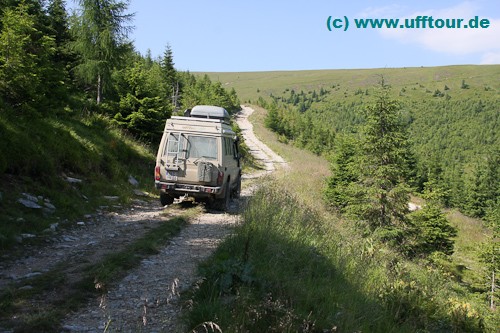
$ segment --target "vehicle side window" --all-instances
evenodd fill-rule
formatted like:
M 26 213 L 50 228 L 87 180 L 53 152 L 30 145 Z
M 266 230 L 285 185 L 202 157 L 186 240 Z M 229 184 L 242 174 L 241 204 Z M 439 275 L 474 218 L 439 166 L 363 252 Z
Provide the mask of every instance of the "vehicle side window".
M 239 157 L 239 153 L 238 142 L 236 141 L 234 141 L 232 147 L 233 145 L 233 157 L 236 159 L 240 158 Z
M 230 138 L 225 137 L 223 141 L 224 147 L 225 156 L 226 155 L 233 155 L 233 146 Z

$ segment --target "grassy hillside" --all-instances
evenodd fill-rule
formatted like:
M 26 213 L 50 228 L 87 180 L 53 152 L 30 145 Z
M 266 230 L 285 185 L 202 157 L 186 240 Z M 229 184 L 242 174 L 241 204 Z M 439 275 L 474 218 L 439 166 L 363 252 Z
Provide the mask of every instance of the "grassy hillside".
M 492 212 L 491 205 L 498 202 L 498 165 L 494 161 L 500 142 L 500 65 L 488 66 L 455 66 L 423 68 L 236 73 L 203 73 L 237 91 L 242 101 L 253 101 L 268 108 L 275 135 L 263 126 L 270 122 L 265 110 L 259 109 L 254 118 L 255 130 L 261 138 L 291 163 L 291 169 L 278 175 L 250 204 L 243 216 L 245 222 L 232 239 L 222 245 L 215 257 L 204 269 L 207 279 L 194 296 L 195 306 L 190 319 L 193 326 L 203 321 L 221 324 L 222 330 L 260 330 L 269 326 L 270 330 L 307 331 L 329 330 L 331 326 L 342 331 L 415 331 L 494 332 L 499 323 L 498 312 L 489 310 L 488 295 L 489 272 L 479 258 L 481 245 L 490 241 L 492 232 L 483 221 L 465 216 L 456 209 L 446 209 L 447 220 L 458 229 L 454 254 L 450 257 L 436 253 L 428 258 L 406 260 L 369 236 L 362 237 L 352 223 L 325 209 L 321 191 L 328 172 L 328 161 L 296 147 L 305 148 L 317 154 L 329 154 L 338 135 L 358 131 L 364 120 L 362 111 L 373 102 L 377 83 L 382 79 L 392 87 L 391 94 L 401 105 L 402 121 L 407 125 L 415 156 L 414 190 L 421 191 L 429 184 L 443 193 L 444 203 L 477 216 L 484 216 Z M 271 188 L 280 188 L 278 194 Z
M 133 140 L 114 125 L 107 117 L 99 115 L 76 116 L 74 115 L 42 118 L 38 117 L 27 118 L 0 112 L 0 152 L 0 221 L 0 250 L 4 250 L 17 243 L 37 240 L 39 235 L 51 230 L 49 226 L 57 224 L 58 228 L 74 224 L 75 220 L 86 214 L 94 212 L 99 206 L 116 206 L 127 202 L 134 197 L 134 187 L 128 181 L 130 175 L 139 181 L 139 188 L 146 191 L 153 190 L 152 173 L 154 166 L 154 154 L 150 149 Z M 29 208 L 20 203 L 20 199 L 26 199 L 27 195 L 35 197 L 40 208 Z M 22 237 L 23 233 L 34 237 Z
M 500 91 L 500 65 L 466 65 L 462 66 L 422 67 L 365 69 L 335 70 L 274 71 L 266 72 L 230 72 L 226 73 L 220 72 L 194 73 L 198 74 L 207 74 L 212 80 L 221 82 L 226 89 L 235 88 L 241 101 L 256 100 L 260 97 L 268 98 L 270 94 L 279 95 L 287 89 L 302 90 L 307 91 L 318 90 L 322 87 L 328 89 L 334 85 L 340 84 L 340 93 L 351 92 L 361 89 L 372 88 L 383 75 L 387 83 L 393 86 L 395 92 L 397 93 L 404 87 L 423 86 L 423 90 L 415 97 L 424 96 L 427 89 L 433 92 L 437 89 L 443 90 L 446 84 L 453 92 L 459 92 L 462 98 L 466 98 L 472 95 L 479 94 L 486 89 L 492 89 L 498 95 Z M 458 90 L 462 84 L 463 79 L 472 90 Z

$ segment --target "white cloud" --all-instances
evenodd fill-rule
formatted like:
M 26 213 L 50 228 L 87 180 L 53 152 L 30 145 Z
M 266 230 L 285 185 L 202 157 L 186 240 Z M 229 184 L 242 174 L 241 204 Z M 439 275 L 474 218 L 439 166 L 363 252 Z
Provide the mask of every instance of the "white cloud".
M 436 28 L 432 29 L 428 28 L 424 29 L 420 28 L 408 29 L 397 28 L 393 29 L 379 29 L 379 31 L 384 37 L 397 40 L 403 43 L 418 44 L 429 50 L 454 55 L 462 55 L 478 53 L 483 53 L 483 62 L 489 62 L 493 61 L 498 63 L 498 57 L 500 50 L 500 18 L 479 17 L 479 20 L 484 19 L 489 19 L 489 27 L 480 29 L 463 28 Z M 475 18 L 478 7 L 469 2 L 465 2 L 455 6 L 444 9 L 435 10 L 435 9 L 419 12 L 415 12 L 411 14 L 398 17 L 394 16 L 391 17 L 400 19 L 400 24 L 404 24 L 405 19 L 414 19 L 419 16 L 433 17 L 434 20 L 441 19 L 463 19 L 462 26 L 469 23 L 469 19 Z M 382 7 L 379 11 L 370 8 L 368 12 L 378 13 L 378 18 L 388 18 L 392 16 L 382 16 L 384 8 L 392 9 L 388 7 Z M 375 15 L 371 18 L 377 18 Z

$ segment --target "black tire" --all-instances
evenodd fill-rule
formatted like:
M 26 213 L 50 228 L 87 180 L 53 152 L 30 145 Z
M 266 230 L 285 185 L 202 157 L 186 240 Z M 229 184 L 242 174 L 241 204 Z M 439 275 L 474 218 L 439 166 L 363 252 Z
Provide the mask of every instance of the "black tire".
M 241 192 L 241 175 L 240 173 L 236 182 L 236 186 L 234 190 L 233 191 L 233 198 L 237 198 L 236 199 L 240 198 Z
M 174 201 L 174 197 L 170 196 L 169 194 L 165 193 L 161 192 L 163 193 L 160 193 L 160 202 L 162 206 L 169 205 L 173 203 Z
M 216 199 L 213 203 L 213 208 L 217 210 L 224 211 L 228 211 L 229 209 L 230 202 L 231 196 L 229 180 L 228 180 L 224 191 L 224 195 L 222 198 Z

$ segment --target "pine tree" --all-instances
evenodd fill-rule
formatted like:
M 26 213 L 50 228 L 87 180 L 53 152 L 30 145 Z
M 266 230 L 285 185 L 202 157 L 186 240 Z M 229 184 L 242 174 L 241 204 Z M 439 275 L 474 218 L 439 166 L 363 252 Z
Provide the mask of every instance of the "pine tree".
M 77 67 L 78 74 L 87 83 L 94 83 L 96 92 L 96 101 L 98 105 L 102 100 L 102 94 L 112 84 L 110 83 L 112 70 L 118 64 L 120 56 L 129 43 L 127 40 L 128 34 L 132 28 L 125 25 L 132 19 L 133 14 L 124 14 L 128 7 L 128 2 L 118 2 L 114 0 L 78 0 L 81 7 L 81 15 L 76 17 L 72 29 L 76 41 L 72 44 L 74 50 L 81 56 L 81 62 Z
M 4 10 L 1 22 L 2 28 L 0 35 L 0 95 L 5 102 L 16 109 L 28 110 L 41 109 L 49 100 L 50 92 L 48 88 L 52 82 L 50 74 L 52 70 L 51 58 L 54 52 L 54 39 L 46 35 L 36 27 L 40 25 L 37 19 L 41 14 L 29 14 L 31 8 L 22 1 L 17 7 L 10 7 Z
M 405 216 L 408 211 L 409 190 L 406 184 L 409 149 L 406 130 L 402 123 L 398 102 L 389 98 L 390 88 L 382 81 L 378 95 L 374 105 L 369 106 L 366 110 L 366 124 L 363 129 L 364 136 L 362 145 L 361 180 L 362 186 L 366 188 L 367 194 L 364 205 L 360 206 L 360 216 L 366 220 L 372 229 L 380 227 L 397 227 L 404 228 L 405 222 Z
M 431 202 L 430 202 L 421 209 L 411 213 L 409 216 L 412 226 L 412 233 L 414 237 L 413 244 L 407 250 L 408 254 L 412 256 L 428 255 L 437 251 L 449 255 L 453 254 L 454 244 L 453 238 L 457 235 L 457 229 L 450 225 L 445 215 L 441 210 L 439 206 Z

